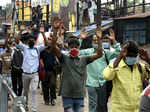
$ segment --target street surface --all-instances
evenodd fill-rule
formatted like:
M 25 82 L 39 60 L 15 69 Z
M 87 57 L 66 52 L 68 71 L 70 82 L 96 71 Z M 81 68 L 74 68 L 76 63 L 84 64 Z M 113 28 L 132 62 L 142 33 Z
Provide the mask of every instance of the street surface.
M 41 93 L 41 89 L 37 90 L 39 91 L 38 94 L 38 108 L 37 112 L 64 112 L 63 109 L 62 100 L 61 102 L 61 97 L 59 96 L 57 97 L 56 104 L 55 106 L 48 105 L 48 106 L 44 104 L 43 97 Z M 86 110 L 83 112 L 88 112 L 88 99 L 86 96 L 85 101 L 85 106 L 84 110 Z M 13 102 L 11 101 L 13 100 L 9 101 L 9 111 L 7 112 L 13 112 L 12 109 L 12 104 Z M 30 99 L 29 97 L 30 102 L 29 103 L 29 107 L 30 111 L 28 112 L 32 112 L 31 109 L 31 93 L 30 95 Z

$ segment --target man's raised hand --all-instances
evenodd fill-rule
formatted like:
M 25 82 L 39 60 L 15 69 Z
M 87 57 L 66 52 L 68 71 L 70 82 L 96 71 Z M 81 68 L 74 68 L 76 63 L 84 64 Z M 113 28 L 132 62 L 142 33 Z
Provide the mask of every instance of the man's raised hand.
M 102 30 L 100 26 L 98 26 L 96 30 L 96 34 L 97 38 L 100 38 L 101 40 L 102 36 Z

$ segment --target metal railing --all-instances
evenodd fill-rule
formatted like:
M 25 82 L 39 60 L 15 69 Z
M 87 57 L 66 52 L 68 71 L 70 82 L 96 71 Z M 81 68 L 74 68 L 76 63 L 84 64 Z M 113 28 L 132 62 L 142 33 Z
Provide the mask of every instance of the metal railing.
M 8 92 L 10 96 L 11 95 L 13 99 L 13 112 L 26 112 L 25 109 L 25 101 L 24 97 L 20 97 L 16 96 L 16 95 L 12 89 L 10 87 L 7 80 L 6 81 L 6 76 L 4 76 L 0 75 L 0 112 L 8 112 Z
M 150 11 L 150 3 L 143 3 L 145 4 L 141 3 L 143 4 L 139 4 L 126 7 L 123 7 L 113 10 L 113 15 L 109 15 L 107 16 L 116 17 L 114 18 L 118 17 L 130 15 L 134 15 L 140 13 L 144 13 L 148 11 Z
M 122 17 L 126 16 L 133 15 L 141 13 L 146 13 L 144 12 L 150 11 L 150 3 L 142 3 L 138 4 L 125 7 L 119 7 L 115 9 L 112 9 L 112 10 L 103 6 L 106 6 L 104 4 L 100 5 L 104 7 L 101 8 L 101 16 L 103 20 L 111 18 L 115 18 Z

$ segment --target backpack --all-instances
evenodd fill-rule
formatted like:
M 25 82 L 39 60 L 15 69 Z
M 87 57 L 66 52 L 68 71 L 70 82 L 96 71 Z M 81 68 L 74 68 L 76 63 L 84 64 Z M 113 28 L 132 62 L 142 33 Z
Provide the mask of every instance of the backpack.
M 13 68 L 17 69 L 21 69 L 23 62 L 23 54 L 21 50 L 19 49 L 14 49 L 14 53 L 12 59 L 12 63 L 11 64 Z
M 142 80 L 143 91 L 149 84 L 149 78 L 146 78 Z M 142 67 L 138 62 L 137 67 L 138 65 L 138 69 L 141 75 L 141 79 L 142 79 L 143 69 L 142 71 Z M 145 67 L 146 71 L 149 75 L 150 73 L 150 72 L 146 66 Z
M 106 95 L 107 99 L 106 99 L 108 103 L 108 100 L 111 94 L 113 86 L 112 81 L 106 81 Z M 109 65 L 109 61 L 105 51 L 104 52 L 105 60 L 107 64 L 108 65 Z
M 91 8 L 92 4 L 90 0 L 88 3 L 88 8 Z

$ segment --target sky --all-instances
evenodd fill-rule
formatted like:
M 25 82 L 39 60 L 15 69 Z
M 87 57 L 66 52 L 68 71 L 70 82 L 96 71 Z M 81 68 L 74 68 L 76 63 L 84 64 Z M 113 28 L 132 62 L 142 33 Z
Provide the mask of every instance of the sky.
M 5 6 L 7 3 L 11 3 L 11 0 L 0 0 L 0 6 Z M 107 0 L 102 0 L 102 2 L 106 2 Z M 144 0 L 147 2 L 149 2 L 149 0 Z M 31 0 L 33 1 L 35 0 Z M 112 0 L 109 0 L 110 1 Z M 142 1 L 143 0 L 141 0 L 141 1 Z
M 0 0 L 0 6 L 4 6 L 8 3 L 11 3 L 11 0 Z

